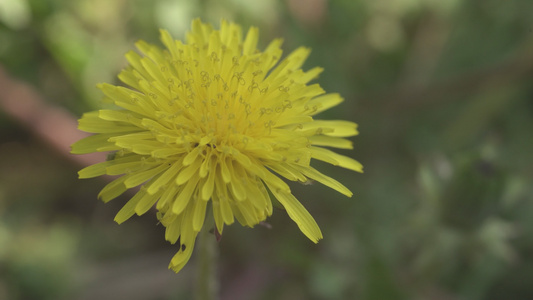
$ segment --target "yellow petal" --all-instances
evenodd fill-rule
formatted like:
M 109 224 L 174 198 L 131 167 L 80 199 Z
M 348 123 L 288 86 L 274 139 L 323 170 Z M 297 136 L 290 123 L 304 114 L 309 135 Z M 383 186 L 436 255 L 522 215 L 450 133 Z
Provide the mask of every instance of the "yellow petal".
M 125 176 L 124 176 L 114 180 L 106 185 L 100 192 L 97 196 L 105 203 L 106 203 L 124 193 L 127 189 L 125 185 L 124 186 L 124 181 L 129 177 Z
M 221 235 L 223 232 L 224 224 L 224 220 L 223 220 L 220 207 L 220 203 L 219 201 L 215 201 L 213 197 L 212 205 L 213 213 L 213 214 L 215 221 L 215 225 L 217 230 Z
M 343 149 L 353 149 L 353 143 L 350 141 L 346 139 L 321 135 L 316 135 L 318 136 L 313 136 L 309 137 L 309 141 L 310 141 L 312 145 L 323 146 L 338 148 Z
M 191 199 L 191 198 L 197 187 L 198 182 L 200 177 L 196 174 L 189 180 L 186 183 L 181 189 L 180 193 L 179 194 L 175 200 L 172 207 L 172 212 L 175 214 L 180 214 L 186 207 Z
M 204 222 L 206 213 L 207 201 L 194 201 L 193 224 L 193 230 L 197 232 L 198 232 L 202 229 Z
M 309 101 L 307 105 L 312 111 L 311 115 L 315 115 L 319 113 L 337 105 L 343 102 L 345 100 L 338 94 L 334 93 L 330 93 L 330 94 L 323 95 L 315 98 Z
M 339 182 L 332 178 L 321 173 L 315 169 L 311 167 L 303 167 L 295 164 L 292 166 L 299 170 L 302 174 L 311 179 L 319 182 L 351 198 L 353 194 L 351 191 Z
M 196 237 L 198 232 L 194 231 L 192 227 L 193 221 L 192 219 L 193 215 L 192 209 L 188 208 L 181 219 L 182 221 L 180 231 L 181 231 L 179 240 L 180 244 L 178 245 L 179 249 L 176 255 L 172 259 L 169 266 L 173 271 L 178 272 L 182 269 L 189 260 L 193 251 Z
M 95 152 L 100 152 L 107 151 L 118 150 L 121 148 L 116 146 L 112 143 L 107 141 L 109 138 L 114 136 L 117 134 L 113 133 L 114 134 L 96 134 L 82 139 L 71 145 L 71 154 L 85 154 Z M 109 148 L 109 147 L 113 150 L 99 150 L 105 148 Z
M 165 239 L 171 243 L 173 244 L 176 243 L 181 233 L 181 225 L 182 221 L 181 217 L 174 217 L 173 221 L 170 224 L 166 225 L 165 235 Z
M 249 55 L 253 54 L 256 49 L 257 43 L 259 38 L 258 29 L 259 28 L 254 27 L 250 27 L 249 29 L 246 37 L 243 44 L 243 55 Z
M 124 182 L 125 186 L 129 188 L 135 187 L 145 182 L 156 175 L 163 171 L 169 167 L 168 165 L 163 164 L 151 169 L 147 170 L 140 171 L 130 174 L 129 178 Z
M 143 197 L 146 193 L 142 189 L 134 195 L 120 210 L 115 217 L 114 221 L 119 224 L 123 223 L 125 221 L 135 214 L 135 208 L 139 202 Z
M 161 197 L 157 203 L 156 209 L 161 210 L 162 210 L 167 207 L 167 204 L 171 203 L 175 198 L 178 191 L 178 186 L 174 184 L 170 184 L 166 186 L 165 185 L 165 189 Z
M 170 168 L 169 168 L 163 173 L 156 180 L 152 182 L 147 190 L 148 194 L 153 194 L 157 192 L 161 187 L 165 185 L 173 179 L 178 173 L 182 166 L 180 161 L 176 162 L 169 162 L 166 164 L 170 164 Z
M 312 241 L 316 243 L 323 238 L 322 234 L 320 229 L 313 218 L 300 202 L 290 193 L 280 190 L 273 186 L 269 185 L 269 189 L 278 200 L 285 208 L 289 216 L 298 226 L 303 233 Z
M 124 159 L 116 159 L 108 162 L 106 169 L 106 174 L 111 175 L 119 175 L 127 173 L 132 173 L 151 168 L 160 164 L 160 163 L 153 161 L 155 160 L 148 159 L 148 160 L 141 156 L 133 155 L 128 157 Z
M 358 134 L 357 128 L 357 124 L 349 121 L 337 120 L 314 120 L 316 121 L 301 124 L 301 130 L 304 131 L 312 129 L 315 130 L 317 135 L 322 134 L 329 136 L 336 137 L 346 137 L 353 136 Z
M 204 180 L 204 183 L 202 187 L 201 194 L 201 199 L 205 201 L 209 200 L 211 197 L 213 193 L 215 185 L 215 177 L 217 172 L 216 169 L 214 169 L 210 171 L 208 175 L 207 180 Z
M 154 194 L 150 194 L 146 192 L 143 193 L 143 195 L 137 204 L 135 208 L 135 212 L 137 215 L 141 215 L 145 213 L 152 207 L 153 207 L 156 202 L 160 197 L 162 193 L 162 191 L 160 191 Z M 140 190 L 144 190 L 146 189 L 142 189 Z
M 313 158 L 321 160 L 327 162 L 331 164 L 362 173 L 363 172 L 363 168 L 362 164 L 355 160 L 349 157 L 338 154 L 328 149 L 317 147 L 310 147 L 311 152 Z
M 103 175 L 106 173 L 106 167 L 111 163 L 109 162 L 101 162 L 103 163 L 98 163 L 87 167 L 77 172 L 80 179 L 85 178 L 91 178 Z
M 99 112 L 91 112 L 83 115 L 79 122 L 79 129 L 87 132 L 96 133 L 122 133 L 133 132 L 141 130 L 140 128 L 135 126 L 124 123 L 111 121 L 107 121 L 102 119 L 98 116 Z
M 191 177 L 196 176 L 194 175 L 199 176 L 198 171 L 201 165 L 202 161 L 201 159 L 196 159 L 192 164 L 183 168 L 182 168 L 175 181 L 177 185 L 181 185 L 190 180 Z

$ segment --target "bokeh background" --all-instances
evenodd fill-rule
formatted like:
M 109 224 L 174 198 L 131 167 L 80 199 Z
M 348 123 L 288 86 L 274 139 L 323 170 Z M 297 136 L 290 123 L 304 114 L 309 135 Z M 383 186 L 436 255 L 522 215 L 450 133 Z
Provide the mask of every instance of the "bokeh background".
M 124 196 L 105 205 L 96 198 L 106 179 L 77 180 L 77 170 L 98 157 L 74 157 L 68 153 L 68 144 L 80 136 L 74 120 L 86 111 L 99 108 L 102 96 L 94 84 L 102 82 L 118 83 L 116 75 L 125 65 L 124 55 L 139 38 L 158 44 L 158 28 L 165 28 L 180 40 L 196 16 L 217 26 L 221 18 L 260 28 L 262 48 L 274 37 L 283 37 L 285 54 L 303 44 L 314 49 L 305 67 L 321 66 L 325 69 L 318 81 L 328 92 L 339 92 L 347 99 L 342 105 L 322 114 L 321 118 L 354 120 L 362 133 L 353 139 L 356 150 L 342 152 L 364 163 L 364 175 L 324 165 L 318 166 L 353 190 L 354 198 L 347 198 L 323 186 L 291 184 L 294 193 L 314 216 L 326 236 L 317 246 L 310 242 L 280 209 L 269 220 L 271 227 L 242 228 L 238 224 L 225 228 L 218 257 L 221 299 L 436 299 L 533 299 L 533 1 L 525 0 L 223 0 L 117 0 L 0 0 L 0 299 L 192 299 L 196 257 L 177 275 L 166 268 L 176 249 L 164 240 L 164 232 L 152 212 L 117 226 L 112 217 L 128 199 Z

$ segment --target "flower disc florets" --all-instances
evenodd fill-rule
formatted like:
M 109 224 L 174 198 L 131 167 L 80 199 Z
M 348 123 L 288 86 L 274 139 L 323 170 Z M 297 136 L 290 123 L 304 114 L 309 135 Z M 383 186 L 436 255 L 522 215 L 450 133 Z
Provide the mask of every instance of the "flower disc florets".
M 343 101 L 339 94 L 325 94 L 318 84 L 307 85 L 323 70 L 317 67 L 305 72 L 300 69 L 310 51 L 301 47 L 282 60 L 281 40 L 273 40 L 262 53 L 257 49 L 258 29 L 251 28 L 244 39 L 240 26 L 222 21 L 220 31 L 195 19 L 185 43 L 172 39 L 168 32 L 161 30 L 161 38 L 166 50 L 140 41 L 136 44 L 143 56 L 131 51 L 125 55 L 130 64 L 118 77 L 129 87 L 100 84 L 99 88 L 119 109 L 98 111 L 85 114 L 79 121 L 79 129 L 96 134 L 74 144 L 72 152 L 80 154 L 98 151 L 116 151 L 113 159 L 85 168 L 79 172 L 80 179 L 104 175 L 123 175 L 105 186 L 98 196 L 107 203 L 129 189 L 142 185 L 140 189 L 117 214 L 115 219 L 119 224 L 135 214 L 141 215 L 156 205 L 159 220 L 166 228 L 166 239 L 180 246 L 169 267 L 178 272 L 190 258 L 196 236 L 203 226 L 207 208 L 211 209 L 217 231 L 222 234 L 224 224 L 232 224 L 235 217 L 242 225 L 253 226 L 272 214 L 271 194 L 282 204 L 304 234 L 314 242 L 322 238 L 320 230 L 311 216 L 292 194 L 289 187 L 279 176 L 294 181 L 316 180 L 348 196 L 353 195 L 346 187 L 310 166 L 311 158 L 361 172 L 363 167 L 355 160 L 335 153 L 321 146 L 351 149 L 352 143 L 342 137 L 357 135 L 356 124 L 351 122 L 315 120 L 313 116 Z

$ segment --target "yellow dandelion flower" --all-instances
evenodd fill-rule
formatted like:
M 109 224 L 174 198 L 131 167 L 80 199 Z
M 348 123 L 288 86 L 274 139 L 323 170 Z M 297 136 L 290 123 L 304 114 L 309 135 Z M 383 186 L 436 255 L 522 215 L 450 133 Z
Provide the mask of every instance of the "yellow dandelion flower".
M 79 170 L 80 179 L 104 175 L 122 175 L 104 187 L 98 196 L 106 203 L 129 189 L 142 186 L 116 215 L 115 222 L 122 223 L 134 214 L 142 215 L 155 205 L 160 222 L 166 227 L 166 240 L 178 244 L 178 252 L 172 259 L 169 267 L 178 272 L 190 258 L 197 235 L 203 227 L 207 209 L 211 210 L 216 228 L 219 233 L 236 219 L 243 225 L 252 227 L 272 214 L 272 196 L 278 200 L 303 233 L 316 244 L 323 236 L 314 219 L 292 193 L 286 182 L 280 178 L 303 182 L 315 180 L 347 196 L 353 194 L 338 181 L 321 173 L 310 165 L 312 158 L 362 173 L 361 163 L 322 147 L 352 149 L 352 143 L 344 137 L 357 135 L 356 123 L 337 120 L 314 120 L 315 115 L 342 102 L 339 94 L 326 94 L 318 84 L 307 84 L 321 73 L 321 67 L 302 72 L 301 67 L 311 51 L 306 48 L 298 48 L 282 60 L 281 39 L 273 40 L 264 51 L 257 50 L 258 28 L 251 27 L 244 38 L 240 25 L 223 21 L 218 31 L 196 19 L 184 43 L 173 39 L 167 31 L 161 30 L 161 39 L 166 49 L 140 41 L 135 44 L 142 54 L 131 51 L 125 55 L 130 65 L 120 73 L 119 79 L 129 87 L 100 84 L 99 88 L 119 109 L 105 109 L 84 114 L 79 121 L 79 129 L 95 134 L 72 145 L 72 153 L 79 154 L 94 152 L 114 151 L 114 158 Z

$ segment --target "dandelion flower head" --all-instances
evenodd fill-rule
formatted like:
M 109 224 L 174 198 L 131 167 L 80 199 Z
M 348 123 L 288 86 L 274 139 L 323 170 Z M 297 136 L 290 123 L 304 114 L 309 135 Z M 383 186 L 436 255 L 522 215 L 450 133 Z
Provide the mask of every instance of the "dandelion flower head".
M 155 205 L 159 222 L 165 226 L 165 239 L 178 245 L 178 251 L 168 267 L 177 272 L 190 260 L 196 237 L 202 228 L 208 211 L 218 232 L 236 220 L 243 225 L 252 227 L 272 214 L 274 197 L 306 236 L 315 243 L 323 237 L 314 219 L 292 193 L 285 180 L 305 182 L 315 180 L 347 196 L 353 195 L 345 186 L 311 166 L 312 158 L 362 173 L 362 165 L 350 158 L 336 153 L 324 147 L 352 149 L 352 142 L 344 138 L 357 135 L 356 124 L 348 121 L 315 119 L 315 115 L 342 102 L 342 96 L 332 93 L 328 94 L 317 84 L 308 84 L 323 71 L 319 67 L 304 71 L 300 69 L 310 52 L 308 48 L 300 47 L 282 60 L 281 39 L 273 40 L 264 51 L 257 50 L 258 30 L 252 26 L 244 36 L 240 25 L 222 21 L 219 31 L 197 19 L 192 22 L 192 29 L 186 36 L 186 43 L 173 39 L 167 31 L 161 30 L 161 39 L 166 49 L 140 41 L 135 43 L 141 54 L 133 51 L 126 54 L 129 65 L 117 76 L 127 87 L 104 84 L 98 85 L 108 101 L 117 106 L 113 109 L 104 109 L 84 114 L 79 121 L 79 129 L 95 134 L 72 144 L 72 154 L 113 151 L 112 159 L 79 170 L 79 178 L 89 178 L 104 175 L 121 175 L 102 189 L 98 196 L 106 203 L 132 188 L 141 187 L 116 215 L 115 222 L 122 223 L 135 214 L 142 215 Z

